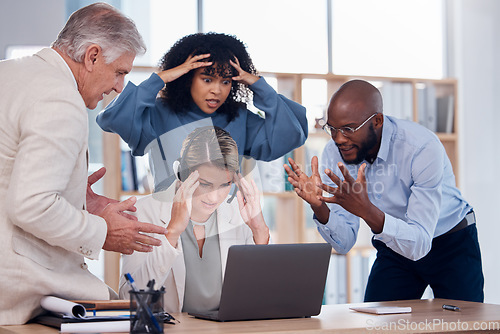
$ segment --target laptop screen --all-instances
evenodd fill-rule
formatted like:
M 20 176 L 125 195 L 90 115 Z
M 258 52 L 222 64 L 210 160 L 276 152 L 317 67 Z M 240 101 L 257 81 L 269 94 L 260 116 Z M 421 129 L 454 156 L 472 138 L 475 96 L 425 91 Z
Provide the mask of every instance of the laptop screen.
M 218 320 L 240 320 L 303 317 L 307 317 L 319 314 L 322 303 L 331 252 L 331 245 L 324 243 L 312 243 L 308 244 L 239 245 L 231 246 L 229 250 L 221 297 Z

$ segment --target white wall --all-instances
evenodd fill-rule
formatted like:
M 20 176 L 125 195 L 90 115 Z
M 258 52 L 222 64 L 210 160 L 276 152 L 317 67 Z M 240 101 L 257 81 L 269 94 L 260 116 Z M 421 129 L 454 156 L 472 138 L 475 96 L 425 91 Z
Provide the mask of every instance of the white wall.
M 497 137 L 500 130 L 500 114 L 498 110 L 500 103 L 500 0 L 451 0 L 454 16 L 454 51 L 455 65 L 452 70 L 458 79 L 460 101 L 459 108 L 460 122 L 461 188 L 466 198 L 475 207 L 480 244 L 482 251 L 485 280 L 485 302 L 500 303 L 500 260 L 500 221 L 499 217 L 500 199 L 498 193 L 500 182 L 496 169 L 500 164 L 500 142 Z
M 65 0 L 0 0 L 0 59 L 4 59 L 7 46 L 12 45 L 50 45 L 56 38 L 58 33 L 66 21 L 65 12 Z

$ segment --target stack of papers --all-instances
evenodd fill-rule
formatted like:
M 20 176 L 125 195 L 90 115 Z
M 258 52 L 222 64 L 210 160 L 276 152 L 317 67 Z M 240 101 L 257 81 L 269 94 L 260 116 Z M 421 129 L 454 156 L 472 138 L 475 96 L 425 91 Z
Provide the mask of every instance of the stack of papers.
M 130 319 L 129 302 L 125 301 L 102 301 L 106 303 L 109 310 L 115 308 L 113 311 L 104 311 L 107 307 L 94 305 L 89 308 L 104 310 L 87 316 L 87 310 L 84 305 L 90 306 L 86 303 L 81 304 L 51 296 L 42 297 L 41 306 L 50 313 L 41 315 L 34 319 L 34 322 L 53 327 L 58 328 L 61 333 L 85 333 L 108 332 L 129 332 L 130 328 Z M 123 309 L 126 304 L 127 309 Z M 116 309 L 122 309 L 117 312 Z

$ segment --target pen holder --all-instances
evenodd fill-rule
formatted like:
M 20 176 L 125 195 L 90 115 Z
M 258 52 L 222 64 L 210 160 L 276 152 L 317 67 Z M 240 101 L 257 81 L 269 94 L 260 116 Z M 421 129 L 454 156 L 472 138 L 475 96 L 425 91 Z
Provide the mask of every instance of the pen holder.
M 130 333 L 138 334 L 141 333 L 163 333 L 163 320 L 164 316 L 163 301 L 163 297 L 164 291 L 156 290 L 147 290 L 149 291 L 142 290 L 136 291 L 130 290 Z

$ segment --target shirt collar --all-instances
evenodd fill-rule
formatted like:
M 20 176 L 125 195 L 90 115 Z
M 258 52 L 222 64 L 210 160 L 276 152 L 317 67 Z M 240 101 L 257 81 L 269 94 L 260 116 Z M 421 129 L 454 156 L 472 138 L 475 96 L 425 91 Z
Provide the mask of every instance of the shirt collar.
M 385 115 L 383 115 L 384 119 L 384 121 L 382 131 L 382 135 L 380 147 L 377 156 L 377 158 L 383 159 L 381 160 L 386 161 L 388 157 L 391 139 L 395 130 L 394 125 L 390 119 Z
M 75 78 L 70 68 L 62 56 L 56 51 L 50 47 L 46 47 L 37 52 L 35 56 L 39 57 L 45 61 L 58 69 L 58 70 L 65 71 L 68 79 L 73 81 L 74 86 L 78 91 L 78 86 Z
M 75 88 L 78 90 L 78 86 L 75 78 L 69 66 L 61 55 L 56 51 L 52 48 L 47 47 L 37 52 L 36 55 L 43 59 L 49 63 L 63 71 L 67 71 L 68 79 L 71 78 L 72 81 Z
M 75 88 L 78 89 L 78 85 L 77 84 L 76 79 L 73 74 L 69 66 L 64 59 L 58 52 L 51 48 L 49 49 L 58 56 L 60 60 L 64 63 L 65 67 L 68 71 L 71 76 L 72 79 L 74 84 Z

